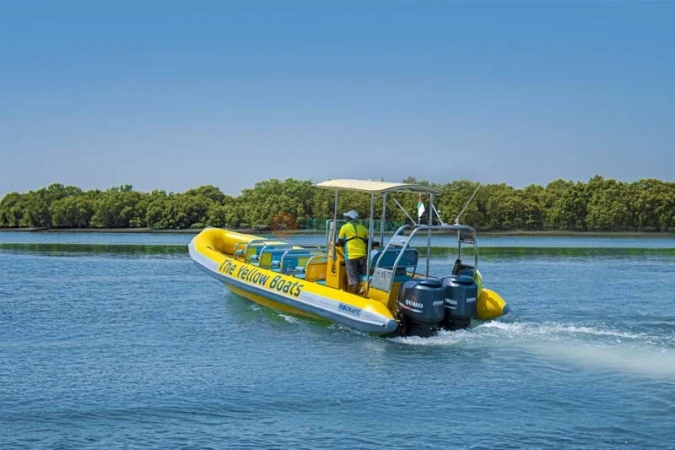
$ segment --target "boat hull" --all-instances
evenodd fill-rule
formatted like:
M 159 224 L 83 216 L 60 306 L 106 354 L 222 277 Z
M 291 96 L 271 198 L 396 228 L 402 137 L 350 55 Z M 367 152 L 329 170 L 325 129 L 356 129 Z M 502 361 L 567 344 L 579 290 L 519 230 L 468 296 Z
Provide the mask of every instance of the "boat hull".
M 191 241 L 189 247 L 190 256 L 200 269 L 224 284 L 233 292 L 261 305 L 298 315 L 329 320 L 369 334 L 382 335 L 392 333 L 398 328 L 398 323 L 384 304 L 376 300 L 368 299 L 316 283 L 262 268 L 236 259 L 217 250 L 218 243 L 227 240 L 228 230 L 208 229 L 202 232 Z

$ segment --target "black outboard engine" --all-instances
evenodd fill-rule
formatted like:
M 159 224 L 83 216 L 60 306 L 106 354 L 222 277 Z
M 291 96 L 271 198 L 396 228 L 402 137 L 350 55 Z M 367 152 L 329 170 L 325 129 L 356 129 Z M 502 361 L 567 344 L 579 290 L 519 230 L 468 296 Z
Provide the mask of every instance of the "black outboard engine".
M 441 325 L 445 315 L 444 306 L 444 297 L 446 289 L 438 279 L 424 279 L 422 280 L 410 280 L 403 283 L 399 292 L 398 307 L 402 327 L 401 334 L 408 336 L 412 335 L 426 337 L 433 335 Z
M 465 275 L 451 275 L 441 279 L 443 285 L 445 289 L 444 297 L 445 307 L 445 314 L 442 326 L 446 329 L 455 330 L 469 327 L 472 319 L 476 316 L 477 285 L 471 276 Z

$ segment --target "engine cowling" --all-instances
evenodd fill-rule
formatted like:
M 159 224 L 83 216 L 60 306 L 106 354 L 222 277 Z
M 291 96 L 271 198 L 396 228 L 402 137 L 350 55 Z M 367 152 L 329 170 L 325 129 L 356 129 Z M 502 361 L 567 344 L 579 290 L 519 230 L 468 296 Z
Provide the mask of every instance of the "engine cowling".
M 439 279 L 423 279 L 421 280 L 409 280 L 402 284 L 399 294 L 398 302 L 398 310 L 401 317 L 404 335 L 408 335 L 428 337 L 434 334 L 439 328 L 445 317 L 445 307 L 444 295 L 446 289 Z
M 477 297 L 478 287 L 472 277 L 467 275 L 451 275 L 441 279 L 444 289 L 444 299 L 445 313 L 443 323 L 443 328 L 455 330 L 453 329 L 467 328 L 470 324 L 472 319 L 476 317 Z

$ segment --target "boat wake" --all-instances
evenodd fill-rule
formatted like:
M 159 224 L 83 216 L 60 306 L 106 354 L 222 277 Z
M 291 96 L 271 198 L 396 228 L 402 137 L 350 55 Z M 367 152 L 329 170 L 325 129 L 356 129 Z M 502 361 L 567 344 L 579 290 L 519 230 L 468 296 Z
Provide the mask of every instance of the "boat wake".
M 668 346 L 675 346 L 675 333 L 668 335 L 655 335 L 644 332 L 639 333 L 615 329 L 607 326 L 566 324 L 553 322 L 534 323 L 522 322 L 492 322 L 479 325 L 472 329 L 479 335 L 515 338 L 525 337 L 557 341 L 571 339 L 589 342 L 607 343 L 638 342 L 648 344 Z
M 610 370 L 634 374 L 675 380 L 675 333 L 656 335 L 648 333 L 626 331 L 598 325 L 583 325 L 549 322 L 539 323 L 517 322 L 490 322 L 481 324 L 470 329 L 451 332 L 443 331 L 431 338 L 423 338 L 411 337 L 390 339 L 391 342 L 408 345 L 431 346 L 452 346 L 475 350 L 479 348 L 498 350 L 506 349 L 526 352 L 536 357 L 581 367 Z

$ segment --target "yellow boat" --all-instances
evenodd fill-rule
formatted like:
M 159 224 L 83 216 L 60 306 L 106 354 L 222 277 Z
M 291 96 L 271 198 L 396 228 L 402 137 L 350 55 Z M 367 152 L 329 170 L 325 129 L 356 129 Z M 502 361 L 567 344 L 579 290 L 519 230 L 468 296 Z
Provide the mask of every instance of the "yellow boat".
M 468 225 L 443 223 L 433 204 L 437 189 L 422 185 L 358 180 L 329 180 L 316 186 L 336 191 L 334 218 L 326 222 L 326 247 L 294 245 L 282 240 L 268 239 L 223 229 L 207 228 L 194 237 L 189 245 L 190 256 L 199 267 L 224 284 L 233 292 L 261 305 L 297 315 L 330 320 L 373 335 L 431 336 L 441 329 L 457 329 L 470 327 L 472 320 L 492 320 L 508 312 L 508 305 L 497 293 L 484 287 L 481 275 L 477 269 L 476 230 Z M 337 217 L 340 190 L 360 191 L 371 194 L 367 266 L 359 294 L 349 293 L 347 287 L 347 275 L 343 249 L 335 245 L 340 223 Z M 387 196 L 404 191 L 416 192 L 429 198 L 429 210 L 427 224 L 416 223 L 406 211 L 413 224 L 401 226 L 382 249 L 373 249 L 375 195 L 382 195 L 383 207 L 380 234 L 384 243 Z M 439 232 L 457 235 L 458 255 L 452 272 L 441 278 L 429 275 L 432 235 Z M 426 236 L 426 263 L 424 273 L 417 272 L 421 252 L 410 244 L 419 233 Z M 473 265 L 461 260 L 462 244 L 474 246 Z

